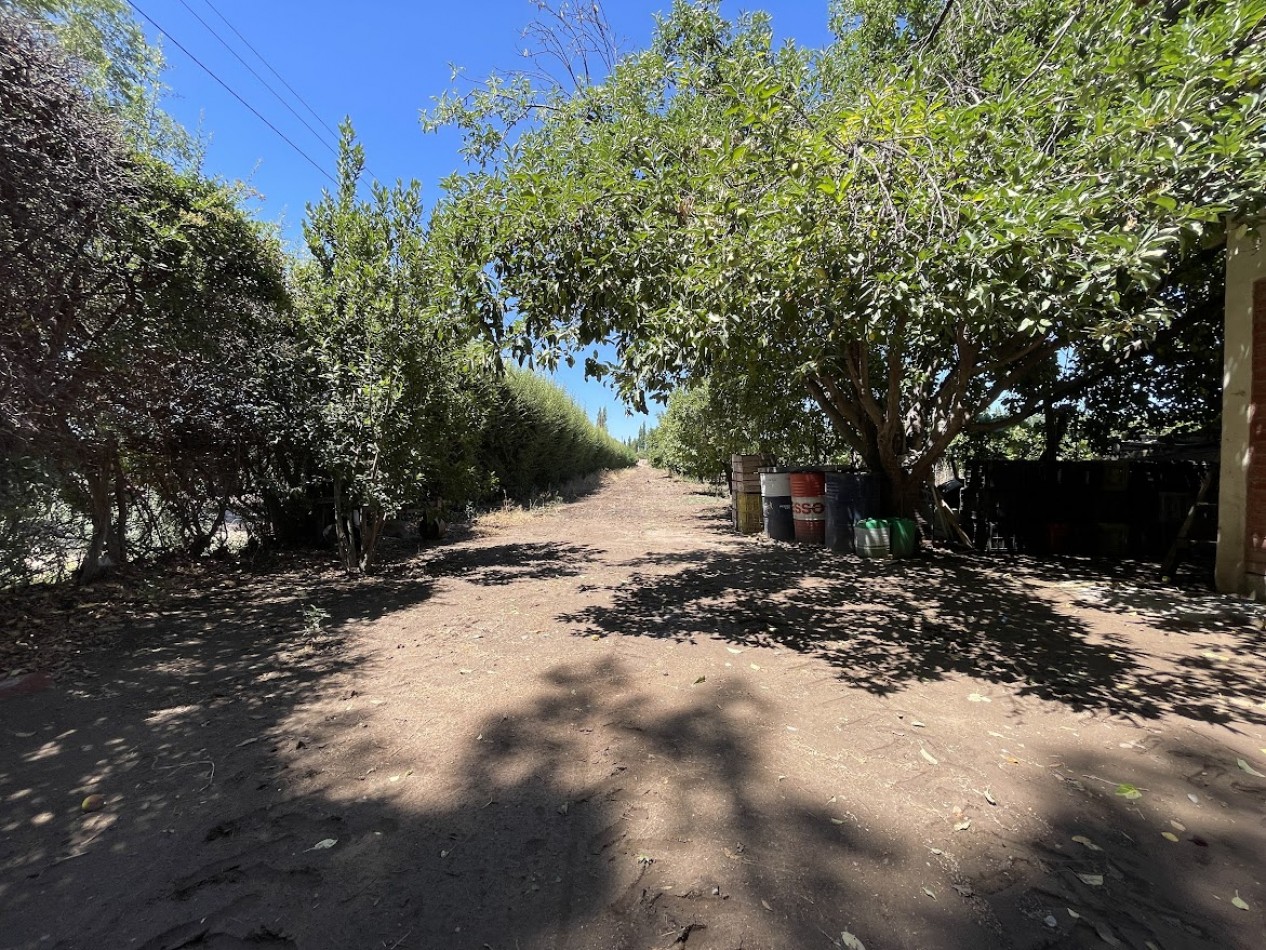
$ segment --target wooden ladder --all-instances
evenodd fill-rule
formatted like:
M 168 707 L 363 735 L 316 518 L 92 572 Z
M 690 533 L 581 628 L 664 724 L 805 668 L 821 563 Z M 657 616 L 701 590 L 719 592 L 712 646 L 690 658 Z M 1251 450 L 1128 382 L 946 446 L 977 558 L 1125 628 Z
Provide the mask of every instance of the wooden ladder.
M 1209 490 L 1218 472 L 1218 462 L 1210 462 L 1206 468 L 1197 493 L 1195 501 L 1189 510 L 1172 545 L 1162 563 L 1160 572 L 1163 583 L 1173 579 L 1184 552 L 1191 545 L 1189 536 L 1197 518 L 1199 509 L 1207 504 L 1205 500 Z

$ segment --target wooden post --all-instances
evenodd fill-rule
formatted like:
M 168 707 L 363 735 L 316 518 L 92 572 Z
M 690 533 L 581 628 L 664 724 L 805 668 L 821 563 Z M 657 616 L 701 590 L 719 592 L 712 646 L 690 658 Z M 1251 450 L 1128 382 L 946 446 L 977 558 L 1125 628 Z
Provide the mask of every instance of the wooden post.
M 953 512 L 941 497 L 934 481 L 930 478 L 928 483 L 931 491 L 937 515 L 942 518 L 943 524 L 955 533 L 968 550 L 973 550 L 974 546 L 970 538 L 962 528 Z

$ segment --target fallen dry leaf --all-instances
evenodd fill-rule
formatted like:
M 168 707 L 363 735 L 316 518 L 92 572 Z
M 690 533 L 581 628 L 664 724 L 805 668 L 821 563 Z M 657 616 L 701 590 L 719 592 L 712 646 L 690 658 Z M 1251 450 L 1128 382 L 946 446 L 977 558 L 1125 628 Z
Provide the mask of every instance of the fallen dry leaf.
M 1108 926 L 1104 924 L 1095 924 L 1094 928 L 1099 937 L 1107 944 L 1112 947 L 1122 947 L 1123 945 Z
M 1242 899 L 1237 890 L 1231 902 L 1234 906 L 1242 910 L 1248 911 L 1250 908 L 1247 902 Z
M 1102 849 L 1089 838 L 1081 835 L 1073 836 L 1071 840 L 1084 846 L 1093 851 L 1102 851 Z
M 1261 778 L 1266 778 L 1266 775 L 1258 771 L 1248 764 L 1244 759 L 1241 758 L 1236 760 L 1240 769 L 1249 774 Z
M 921 748 L 920 752 L 923 758 L 933 765 L 938 765 L 939 761 L 925 749 Z
M 1082 882 L 1091 886 L 1102 886 L 1104 880 L 1103 876 L 1099 874 L 1081 873 L 1076 874 Z

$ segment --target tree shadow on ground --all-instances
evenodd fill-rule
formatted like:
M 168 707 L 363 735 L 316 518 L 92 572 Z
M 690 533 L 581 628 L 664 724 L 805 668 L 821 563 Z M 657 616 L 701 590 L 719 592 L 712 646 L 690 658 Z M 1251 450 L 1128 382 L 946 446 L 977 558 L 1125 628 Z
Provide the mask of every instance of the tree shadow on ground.
M 1203 883 L 1216 878 L 1219 895 L 1231 885 L 1221 870 L 1260 861 L 1259 805 L 1193 741 L 1153 751 L 1190 760 L 1193 786 L 1216 814 L 1210 825 L 1171 868 L 1150 812 L 1133 812 L 1077 775 L 1109 773 L 1106 764 L 1072 750 L 1063 773 L 1028 809 L 1040 816 L 1040 832 L 1000 831 L 970 855 L 920 841 L 914 813 L 890 819 L 843 769 L 829 798 L 784 783 L 762 734 L 776 704 L 722 679 L 706 689 L 652 692 L 625 660 L 611 656 L 548 667 L 513 694 L 470 691 L 441 706 L 442 679 L 428 676 L 389 701 L 361 694 L 363 677 L 388 658 L 354 651 L 347 636 L 358 624 L 407 610 L 431 596 L 431 579 L 405 567 L 388 576 L 346 584 L 333 577 L 257 578 L 175 595 L 153 617 L 125 616 L 125 650 L 77 685 L 5 702 L 0 739 L 0 929 L 5 945 L 23 950 L 129 946 L 145 950 L 254 950 L 337 947 L 541 950 L 547 948 L 832 948 L 844 928 L 874 945 L 932 950 L 1101 946 L 1100 922 L 1135 944 L 1148 933 L 1161 947 L 1234 946 Z M 687 578 L 645 576 L 627 591 L 628 623 L 655 620 L 669 637 L 698 636 L 755 604 L 764 624 L 732 631 L 745 642 L 774 642 L 788 603 L 833 633 L 854 628 L 852 615 L 833 612 L 841 581 L 818 557 L 771 572 L 764 554 L 747 568 L 714 551 L 656 559 L 655 569 L 699 572 Z M 893 591 L 863 606 L 873 612 L 894 600 L 891 626 L 965 622 L 949 608 L 929 619 L 925 571 L 901 564 L 890 569 L 920 593 L 897 613 Z M 427 717 L 482 702 L 461 733 Z M 1139 764 L 1128 775 L 1152 796 L 1166 777 Z M 841 665 L 840 646 L 820 646 L 808 630 L 801 648 Z M 91 790 L 106 795 L 106 809 L 85 817 L 78 803 Z M 1067 843 L 1074 834 L 1096 837 L 1105 851 L 1093 855 Z M 537 552 L 522 559 L 528 575 L 558 559 Z M 867 660 L 875 676 L 892 675 L 878 646 Z M 747 583 L 741 601 L 731 603 L 731 568 Z M 959 595 L 984 581 L 945 576 Z M 913 649 L 889 629 L 888 652 Z M 1076 874 L 1102 873 L 1106 884 L 1094 889 Z M 775 593 L 789 593 L 775 610 L 759 604 Z M 961 663 L 951 650 L 932 676 Z M 923 899 L 921 880 L 941 896 Z
M 831 663 L 844 683 L 877 694 L 889 694 L 913 684 L 960 674 L 1014 687 L 1017 693 L 1061 702 L 1076 710 L 1096 708 L 1149 719 L 1171 712 L 1212 723 L 1231 718 L 1220 700 L 1240 701 L 1249 722 L 1266 723 L 1266 681 L 1256 657 L 1261 641 L 1260 630 L 1230 623 L 1221 632 L 1234 637 L 1242 662 L 1222 663 L 1212 646 L 1198 638 L 1207 628 L 1190 629 L 1178 663 L 1143 654 L 1121 626 L 1097 631 L 1012 572 L 1001 572 L 985 561 L 942 555 L 881 564 L 802 545 L 784 545 L 761 542 L 648 557 L 628 565 L 638 569 L 631 582 L 612 589 L 610 604 L 593 606 L 559 618 L 579 625 L 578 635 L 615 634 L 685 640 L 708 636 L 743 645 L 778 645 Z
M 1129 946 L 1235 946 L 1236 913 L 1214 899 L 1259 859 L 1260 827 L 1243 837 L 1224 830 L 1228 820 L 1254 820 L 1243 795 L 1222 808 L 1211 831 L 1194 826 L 1177 846 L 1158 838 L 1159 817 L 1073 777 L 1112 767 L 1094 756 L 1072 754 L 1029 809 L 1039 830 L 1015 829 L 1013 815 L 991 834 L 919 841 L 921 831 L 883 822 L 876 805 L 843 779 L 831 800 L 810 797 L 772 775 L 768 747 L 752 743 L 773 710 L 767 701 L 734 691 L 688 693 L 665 708 L 633 683 L 622 660 L 606 658 L 547 669 L 530 689 L 493 707 L 452 749 L 389 765 L 382 721 L 362 713 L 328 716 L 301 738 L 272 730 L 256 744 L 200 751 L 220 766 L 211 778 L 180 748 L 208 740 L 209 725 L 194 717 L 90 724 L 106 748 L 143 749 L 143 764 L 100 780 L 124 791 L 109 808 L 117 820 L 87 836 L 61 862 L 27 851 L 0 861 L 0 919 L 8 946 L 70 948 L 132 945 L 144 950 L 348 947 L 556 948 L 832 948 L 846 928 L 874 945 L 935 950 L 1103 946 L 1104 934 Z M 86 736 L 80 732 L 60 754 L 23 756 L 31 795 L 60 793 L 53 762 Z M 1129 774 L 1151 789 L 1167 780 L 1135 764 Z M 375 762 L 385 766 L 348 777 L 338 764 Z M 410 788 L 420 775 L 439 773 L 444 780 Z M 1094 839 L 1098 852 L 1073 843 L 1074 834 Z M 69 705 L 70 715 L 90 711 L 82 699 Z M 1199 790 L 1215 806 L 1206 780 Z
M 417 604 L 430 596 L 432 581 L 402 573 L 353 581 L 333 571 L 310 570 L 278 576 L 207 564 L 170 575 L 141 599 L 121 604 L 96 589 L 72 589 L 52 596 L 69 611 L 91 607 L 94 622 L 110 626 L 108 639 L 84 646 L 73 637 L 56 687 L 3 702 L 0 734 L 0 799 L 7 806 L 0 832 L 0 928 L 6 946 L 59 931 L 59 918 L 44 911 L 28 919 L 23 908 L 35 908 L 49 896 L 93 901 L 93 875 L 103 876 L 115 890 L 165 872 L 154 856 L 167 852 L 170 830 L 224 795 L 264 794 L 289 780 L 288 765 L 272 755 L 280 745 L 301 740 L 278 733 L 279 725 L 318 690 L 352 670 L 363 659 L 346 646 L 346 633 L 356 625 Z M 106 795 L 107 809 L 85 816 L 79 804 L 91 792 Z M 93 945 L 72 937 L 63 946 Z M 94 945 L 126 945 L 122 937 Z M 104 913 L 104 905 L 88 904 L 89 911 Z M 110 804 L 117 801 L 129 805 L 117 813 Z M 48 600 L 35 592 L 26 601 Z
M 1144 618 L 1152 627 L 1173 632 L 1232 632 L 1239 636 L 1255 635 L 1259 643 L 1266 643 L 1261 626 L 1266 617 L 1263 606 L 1243 599 L 1214 593 L 1207 583 L 1195 583 L 1179 589 L 1158 579 L 1155 564 L 1138 561 L 1114 561 L 1106 559 L 1025 557 L 992 562 L 996 569 L 1021 579 L 1056 585 L 1066 589 L 1075 604 L 1106 612 Z
M 1238 894 L 1252 902 L 1266 897 L 1261 877 L 1263 849 L 1266 845 L 1260 797 L 1266 786 L 1236 772 L 1223 746 L 1189 733 L 1181 738 L 1150 736 L 1127 752 L 1100 752 L 1068 738 L 1048 750 L 1053 764 L 1042 770 L 1020 765 L 1032 796 L 1024 802 L 1006 801 L 973 813 L 982 835 L 950 837 L 934 854 L 933 861 L 965 890 L 969 903 L 985 902 L 1016 945 L 1087 948 L 1156 946 L 1176 950 L 1202 950 L 1207 947 L 1248 948 L 1258 945 L 1249 935 L 1256 926 L 1230 902 Z M 1119 780 L 1127 780 L 1145 790 L 1136 800 L 1122 797 L 1113 786 Z M 1034 923 L 1046 924 L 1045 940 L 1034 933 Z
M 121 668 L 110 694 L 23 697 L 30 733 L 7 721 L 0 789 L 9 808 L 0 858 L 0 933 L 15 948 L 133 946 L 145 950 L 341 947 L 511 947 L 830 946 L 830 933 L 866 912 L 846 908 L 865 897 L 849 883 L 850 871 L 908 857 L 833 822 L 834 809 L 779 787 L 747 744 L 743 730 L 766 714 L 759 701 L 695 696 L 671 709 L 655 711 L 631 684 L 618 660 L 604 660 L 550 669 L 527 695 L 503 699 L 453 751 L 386 765 L 393 753 L 383 719 L 345 693 L 355 711 L 331 714 L 295 733 L 286 714 L 301 711 L 306 692 L 336 687 L 351 658 L 339 652 L 280 660 L 263 676 L 250 649 L 236 665 L 219 658 L 231 632 L 176 632 L 169 646 L 183 657 L 216 644 L 192 678 L 166 667 L 166 653 Z M 966 933 L 925 946 L 982 947 L 980 930 L 936 907 L 901 922 L 917 932 Z M 107 795 L 105 811 L 84 817 L 75 805 L 90 788 Z M 680 776 L 672 787 L 649 787 L 638 776 L 649 767 Z M 167 678 L 183 679 L 187 705 L 170 705 Z M 297 644 L 289 637 L 258 643 L 285 653 Z M 410 784 L 440 771 L 444 777 L 413 794 Z M 234 693 L 221 699 L 216 684 L 222 680 Z M 340 772 L 346 762 L 357 762 L 357 775 Z M 303 669 L 276 676 L 282 664 Z
M 585 563 L 597 553 L 588 546 L 550 542 L 539 542 L 466 547 L 442 553 L 425 563 L 426 574 L 438 577 L 458 576 L 471 583 L 487 586 L 499 586 L 526 580 L 539 580 L 577 576 L 583 572 Z

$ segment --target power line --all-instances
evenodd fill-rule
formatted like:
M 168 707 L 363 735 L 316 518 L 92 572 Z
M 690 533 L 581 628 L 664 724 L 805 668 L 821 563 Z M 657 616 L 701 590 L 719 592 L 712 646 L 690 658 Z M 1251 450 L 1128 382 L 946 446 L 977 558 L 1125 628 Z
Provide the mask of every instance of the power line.
M 266 118 L 223 80 L 138 6 L 133 0 L 126 0 L 132 8 L 195 63 L 253 114 L 334 185 L 338 187 L 336 179 Z
M 206 4 L 229 28 L 263 64 L 330 134 L 339 137 L 339 133 L 330 127 L 325 121 L 303 98 L 272 66 L 268 61 L 224 15 L 208 0 L 203 0 Z
M 329 124 L 308 102 L 272 65 L 269 61 L 221 11 L 209 0 L 202 0 L 205 4 L 233 33 L 254 55 L 265 67 L 294 97 L 316 120 L 319 124 L 337 140 L 341 142 L 341 131 L 332 128 Z M 377 181 L 378 177 L 366 162 L 365 169 L 371 179 Z M 195 12 L 194 15 L 224 44 L 223 39 L 216 34 Z M 251 73 L 267 87 L 269 85 L 251 68 Z M 241 61 L 241 57 L 229 47 L 231 52 Z M 315 134 L 310 125 L 304 122 L 305 126 Z M 181 0 L 182 5 L 189 9 L 185 0 Z M 269 87 L 273 94 L 278 95 L 273 88 Z M 290 109 L 293 115 L 295 110 Z
M 330 145 L 328 141 L 275 90 L 231 45 L 184 0 L 179 0 L 182 6 L 220 42 L 278 101 L 315 136 L 322 145 L 334 155 L 338 155 L 337 149 Z

